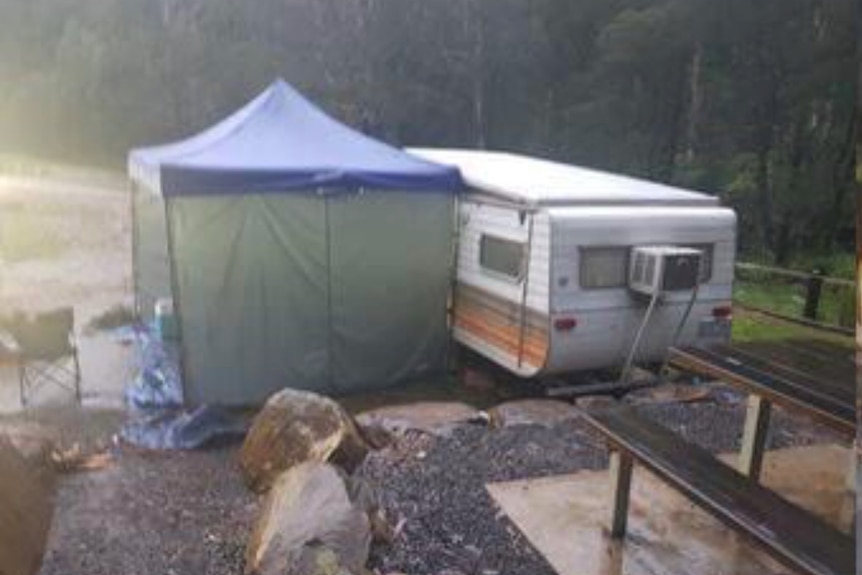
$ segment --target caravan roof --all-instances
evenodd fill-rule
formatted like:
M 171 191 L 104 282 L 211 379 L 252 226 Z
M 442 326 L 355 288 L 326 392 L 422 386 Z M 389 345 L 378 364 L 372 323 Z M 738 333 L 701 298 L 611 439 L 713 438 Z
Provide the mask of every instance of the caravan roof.
M 688 191 L 658 183 L 511 153 L 449 149 L 416 148 L 408 151 L 434 162 L 458 167 L 466 184 L 481 193 L 509 201 L 532 206 L 611 205 L 649 205 L 702 206 L 718 205 L 718 199 L 706 194 Z

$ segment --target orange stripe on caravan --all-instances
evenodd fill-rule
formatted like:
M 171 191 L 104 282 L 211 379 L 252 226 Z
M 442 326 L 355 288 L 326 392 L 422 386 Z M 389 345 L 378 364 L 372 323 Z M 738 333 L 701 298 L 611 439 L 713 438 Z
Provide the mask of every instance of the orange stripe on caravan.
M 458 284 L 455 291 L 454 322 L 457 327 L 468 332 L 474 337 L 499 350 L 517 360 L 521 343 L 521 321 L 520 306 L 475 287 Z M 545 363 L 549 349 L 548 316 L 528 309 L 523 344 L 523 361 L 533 367 L 542 367 Z
M 491 345 L 498 348 L 517 359 L 520 343 L 517 329 L 513 327 L 507 328 L 493 326 L 490 322 L 479 319 L 468 318 L 462 315 L 456 319 L 455 325 Z M 524 360 L 536 366 L 542 366 L 547 353 L 547 340 L 539 334 L 527 332 L 524 339 Z

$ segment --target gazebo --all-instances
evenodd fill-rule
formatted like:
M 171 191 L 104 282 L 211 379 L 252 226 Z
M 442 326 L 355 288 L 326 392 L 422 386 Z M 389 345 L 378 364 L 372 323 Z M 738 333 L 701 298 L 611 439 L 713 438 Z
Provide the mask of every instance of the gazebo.
M 191 404 L 210 402 L 235 405 L 259 403 L 275 390 L 288 387 L 336 394 L 389 385 L 444 369 L 448 347 L 447 304 L 453 260 L 454 195 L 462 181 L 454 168 L 437 165 L 367 137 L 328 116 L 280 79 L 240 110 L 200 134 L 178 143 L 131 151 L 128 161 L 133 193 L 134 280 L 137 312 L 150 319 L 156 299 L 171 298 L 177 322 L 185 401 Z

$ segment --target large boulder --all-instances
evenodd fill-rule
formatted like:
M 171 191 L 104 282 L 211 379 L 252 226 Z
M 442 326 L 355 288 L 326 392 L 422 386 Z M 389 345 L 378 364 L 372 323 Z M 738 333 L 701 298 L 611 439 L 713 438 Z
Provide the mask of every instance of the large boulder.
M 31 575 L 37 572 L 40 567 L 45 548 L 53 511 L 52 490 L 44 470 L 31 463 L 5 438 L 0 438 L 0 575 Z
M 269 489 L 278 475 L 304 462 L 332 462 L 352 471 L 364 458 L 368 449 L 350 416 L 334 400 L 309 392 L 286 389 L 272 396 L 254 420 L 240 452 L 240 464 L 249 487 L 256 492 L 261 493 Z
M 353 498 L 340 471 L 329 464 L 309 462 L 294 467 L 278 476 L 266 497 L 246 551 L 246 575 L 332 575 L 344 573 L 361 573 L 368 558 L 371 539 L 371 528 L 364 502 Z

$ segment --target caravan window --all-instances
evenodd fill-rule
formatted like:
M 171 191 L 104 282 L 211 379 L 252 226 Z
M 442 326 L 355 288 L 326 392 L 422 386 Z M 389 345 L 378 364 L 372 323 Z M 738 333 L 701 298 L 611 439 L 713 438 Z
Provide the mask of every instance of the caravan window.
M 487 235 L 482 235 L 480 241 L 480 252 L 479 257 L 481 267 L 496 274 L 499 274 L 516 281 L 520 281 L 523 277 L 526 268 L 525 263 L 526 247 L 524 243 Z
M 613 246 L 611 247 L 586 247 L 580 249 L 580 284 L 582 288 L 589 289 L 625 287 L 627 283 L 628 268 L 630 248 L 626 246 Z
M 685 247 L 700 250 L 703 254 L 701 262 L 700 275 L 699 279 L 700 283 L 706 283 L 710 281 L 712 276 L 714 246 L 711 244 L 693 244 Z
M 630 247 L 612 246 L 614 247 L 594 247 L 580 248 L 580 284 L 583 289 L 590 289 L 624 287 L 627 285 Z M 708 283 L 712 278 L 714 245 L 710 244 L 691 244 L 684 246 L 702 251 L 703 255 L 700 273 L 700 283 Z

